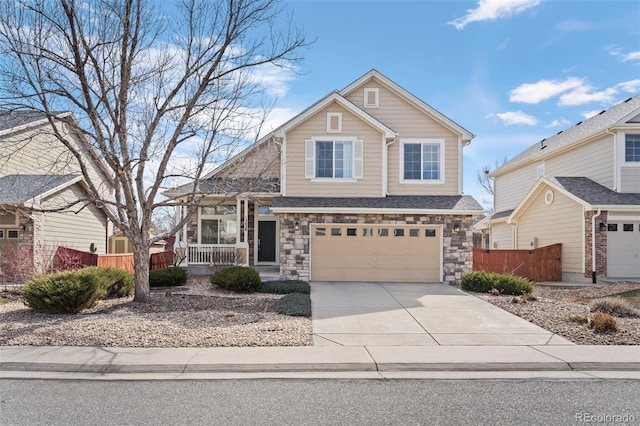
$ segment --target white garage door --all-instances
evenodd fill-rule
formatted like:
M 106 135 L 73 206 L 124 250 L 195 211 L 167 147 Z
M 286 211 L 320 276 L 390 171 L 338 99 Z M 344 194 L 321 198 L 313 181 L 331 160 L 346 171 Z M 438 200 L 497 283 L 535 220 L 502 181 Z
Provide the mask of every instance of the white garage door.
M 620 222 L 609 222 L 607 236 L 607 275 L 611 277 L 640 277 L 640 221 L 622 221 Z
M 442 282 L 442 248 L 441 227 L 425 225 L 366 225 L 344 224 L 313 224 L 311 228 L 311 280 L 316 281 L 360 281 L 383 282 Z

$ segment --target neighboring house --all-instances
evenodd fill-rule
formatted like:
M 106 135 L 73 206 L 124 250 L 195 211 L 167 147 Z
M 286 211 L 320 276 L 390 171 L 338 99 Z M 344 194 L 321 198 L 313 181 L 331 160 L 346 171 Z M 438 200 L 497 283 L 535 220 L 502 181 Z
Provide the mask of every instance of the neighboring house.
M 36 272 L 42 272 L 59 246 L 65 246 L 78 250 L 105 253 L 109 226 L 106 216 L 102 210 L 84 201 L 74 205 L 68 209 L 61 208 L 77 201 L 86 199 L 86 184 L 81 174 L 77 160 L 65 146 L 57 140 L 47 119 L 41 113 L 22 111 L 0 111 L 0 260 L 0 267 L 20 255 L 22 263 L 31 263 Z M 97 181 L 105 182 L 104 173 L 98 160 L 86 162 L 88 170 Z M 70 141 L 77 141 L 80 136 L 76 134 L 65 124 L 58 126 L 67 136 Z M 103 194 L 111 194 L 111 188 L 103 182 Z M 59 118 L 71 118 L 70 113 L 60 113 Z
M 462 195 L 462 171 L 463 149 L 474 138 L 470 132 L 373 69 L 342 90 L 332 92 L 207 176 L 199 183 L 201 192 L 206 195 L 197 213 L 177 236 L 177 245 L 186 248 L 185 265 L 224 263 L 223 253 L 237 253 L 236 262 L 252 265 L 279 265 L 282 277 L 319 281 L 458 282 L 472 267 L 472 218 L 483 213 L 481 206 L 470 196 Z M 168 191 L 165 195 L 179 198 L 191 185 Z
M 112 254 L 118 254 L 133 253 L 133 247 L 122 231 L 119 231 L 108 237 L 108 242 L 107 253 Z M 159 240 L 152 244 L 149 249 L 150 254 L 166 251 L 167 241 L 163 240 Z M 150 228 L 150 236 L 155 238 L 154 230 Z
M 492 173 L 495 185 L 494 208 L 495 212 L 487 222 L 490 229 L 491 247 L 501 249 L 526 249 L 562 243 L 562 258 L 563 280 L 596 281 L 596 277 L 627 278 L 640 278 L 640 94 L 533 145 Z

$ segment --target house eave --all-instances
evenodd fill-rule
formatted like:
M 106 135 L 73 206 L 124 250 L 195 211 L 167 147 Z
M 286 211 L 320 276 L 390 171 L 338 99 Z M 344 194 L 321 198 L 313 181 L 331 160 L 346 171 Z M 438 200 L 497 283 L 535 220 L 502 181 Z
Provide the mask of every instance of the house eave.
M 485 212 L 482 210 L 467 210 L 445 209 L 411 209 L 389 208 L 351 208 L 329 207 L 272 207 L 271 210 L 274 213 L 308 213 L 306 214 L 321 213 L 350 214 L 412 214 L 435 215 L 439 214 L 444 215 L 480 215 Z

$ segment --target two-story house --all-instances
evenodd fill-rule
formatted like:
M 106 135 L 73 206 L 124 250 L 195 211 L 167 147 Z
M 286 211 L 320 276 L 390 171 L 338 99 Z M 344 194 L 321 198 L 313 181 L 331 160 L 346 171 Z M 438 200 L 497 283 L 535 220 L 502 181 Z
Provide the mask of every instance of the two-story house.
M 617 105 L 533 145 L 492 173 L 495 186 L 494 213 L 487 222 L 490 229 L 490 246 L 499 249 L 529 249 L 562 242 L 562 259 L 563 281 L 596 281 L 597 277 L 626 278 L 640 278 L 640 94 Z
M 236 261 L 252 265 L 279 265 L 281 276 L 318 281 L 456 282 L 472 268 L 472 217 L 482 213 L 482 207 L 470 196 L 462 195 L 462 171 L 463 149 L 474 138 L 471 133 L 377 71 L 372 70 L 341 90 L 332 92 L 205 177 L 198 185 L 206 196 L 190 223 L 176 238 L 186 249 L 185 264 L 217 263 L 225 250 L 237 254 Z M 169 191 L 164 195 L 179 198 L 189 186 Z
M 20 263 L 25 264 L 31 263 L 37 274 L 42 271 L 60 245 L 83 251 L 93 251 L 105 254 L 109 227 L 105 213 L 94 205 L 87 202 L 86 183 L 82 175 L 80 165 L 76 158 L 54 135 L 52 126 L 42 113 L 30 111 L 1 111 L 0 116 L 0 268 L 14 260 L 10 257 L 20 256 Z M 95 182 L 101 182 L 100 189 L 107 198 L 113 191 L 105 176 L 105 171 L 94 153 L 84 153 L 84 164 Z M 77 140 L 82 136 L 73 131 L 63 120 L 72 119 L 71 113 L 61 113 L 57 116 L 61 121 L 55 126 L 68 141 L 77 144 L 77 149 L 83 153 Z

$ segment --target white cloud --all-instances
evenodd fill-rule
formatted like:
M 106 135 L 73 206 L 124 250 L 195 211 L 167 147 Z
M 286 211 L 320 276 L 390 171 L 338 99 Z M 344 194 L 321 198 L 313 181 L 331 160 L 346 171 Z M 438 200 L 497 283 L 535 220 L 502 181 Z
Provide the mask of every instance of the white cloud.
M 524 11 L 540 4 L 542 0 L 479 0 L 477 9 L 468 9 L 466 15 L 449 22 L 448 23 L 457 29 L 462 30 L 468 24 L 472 22 L 477 22 L 490 20 L 494 20 L 512 15 L 518 14 Z
M 535 117 L 529 115 L 521 111 L 515 111 L 513 112 L 496 113 L 497 117 L 501 119 L 506 125 L 515 125 L 520 124 L 529 125 L 533 126 L 537 124 Z
M 589 110 L 591 111 L 586 111 L 581 113 L 584 118 L 587 119 L 592 117 L 600 113 L 602 111 L 598 110 Z
M 559 99 L 558 106 L 573 106 L 582 105 L 595 102 L 608 103 L 612 102 L 617 91 L 615 88 L 610 88 L 600 91 L 591 91 L 592 87 L 587 85 L 575 89 L 567 93 L 562 94 Z
M 574 19 L 567 19 L 556 24 L 556 29 L 563 32 L 572 32 L 583 31 L 587 30 L 591 28 L 591 24 L 587 23 L 587 22 Z
M 566 126 L 571 123 L 568 120 L 564 119 L 554 119 L 553 121 L 543 127 L 549 128 L 558 127 L 566 127 Z
M 509 94 L 509 100 L 512 102 L 518 102 L 522 103 L 535 104 L 559 95 L 570 90 L 583 87 L 583 80 L 575 77 L 570 77 L 563 81 L 553 80 L 541 80 L 535 83 L 525 83 L 512 90 Z
M 629 93 L 633 93 L 640 92 L 640 79 L 636 79 L 617 84 L 616 87 L 619 88 L 623 91 Z
M 620 62 L 631 62 L 640 61 L 640 51 L 634 51 L 626 53 L 623 53 L 620 49 L 616 47 L 612 47 L 609 52 L 611 56 L 617 57 Z

